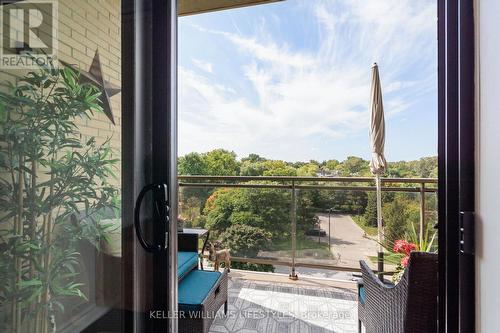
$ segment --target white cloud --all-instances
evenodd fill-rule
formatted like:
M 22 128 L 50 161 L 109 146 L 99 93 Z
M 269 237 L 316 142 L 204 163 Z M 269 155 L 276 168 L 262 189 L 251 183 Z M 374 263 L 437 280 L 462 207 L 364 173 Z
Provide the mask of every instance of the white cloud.
M 385 103 L 388 117 L 404 112 L 418 96 L 429 90 L 433 85 L 436 64 L 432 63 L 436 46 L 429 43 L 429 36 L 435 37 L 435 4 L 428 1 L 377 0 L 373 1 L 354 0 L 350 1 L 315 1 L 313 6 L 309 0 L 302 4 L 308 11 L 303 14 L 312 16 L 311 25 L 317 24 L 320 41 L 316 49 L 296 50 L 264 29 L 258 29 L 254 35 L 250 35 L 210 29 L 198 26 L 198 30 L 209 38 L 221 37 L 236 47 L 243 59 L 250 59 L 238 71 L 243 73 L 241 80 L 247 80 L 255 93 L 256 98 L 249 98 L 247 94 L 238 93 L 236 88 L 223 85 L 223 79 L 218 80 L 181 68 L 179 73 L 180 83 L 180 152 L 201 151 L 222 147 L 234 150 L 240 155 L 256 152 L 272 157 L 292 160 L 305 159 L 298 151 L 313 149 L 310 140 L 321 138 L 332 142 L 365 132 L 368 125 L 368 111 L 371 63 L 377 61 L 380 66 Z M 404 78 L 404 73 L 412 72 L 412 66 L 418 66 L 423 72 L 416 78 Z M 206 66 L 203 61 L 193 59 L 193 63 L 208 73 L 212 73 L 212 66 Z
M 202 60 L 193 58 L 191 60 L 194 65 L 198 68 L 204 71 L 209 73 L 213 73 L 213 64 L 207 61 Z

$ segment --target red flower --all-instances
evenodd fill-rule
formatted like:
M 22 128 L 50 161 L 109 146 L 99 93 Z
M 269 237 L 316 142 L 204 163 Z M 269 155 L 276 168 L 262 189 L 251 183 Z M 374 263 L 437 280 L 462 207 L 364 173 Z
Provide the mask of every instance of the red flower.
M 393 251 L 396 253 L 403 253 L 407 255 L 408 255 L 417 248 L 416 244 L 407 242 L 406 240 L 397 240 L 394 242 Z
M 409 261 L 409 257 L 408 255 L 404 257 L 401 260 L 401 264 L 403 267 L 407 267 Z
M 404 240 L 397 240 L 394 242 L 393 251 L 396 253 L 400 253 L 403 249 L 405 245 L 407 242 Z
M 412 243 L 406 243 L 403 249 L 405 254 L 409 255 L 410 253 L 411 252 L 415 250 L 416 248 L 416 244 Z

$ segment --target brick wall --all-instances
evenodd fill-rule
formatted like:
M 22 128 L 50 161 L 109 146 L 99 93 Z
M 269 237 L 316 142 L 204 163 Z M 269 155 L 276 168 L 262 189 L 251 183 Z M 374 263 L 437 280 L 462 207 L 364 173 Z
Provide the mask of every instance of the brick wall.
M 53 0 L 57 2 L 57 18 L 58 36 L 57 55 L 59 59 L 71 64 L 77 65 L 81 69 L 87 72 L 98 48 L 101 64 L 105 80 L 110 82 L 116 86 L 121 87 L 121 0 Z M 121 152 L 121 92 L 110 98 L 111 106 L 113 113 L 115 124 L 114 126 L 105 114 L 95 114 L 93 119 L 80 121 L 79 124 L 82 140 L 86 140 L 91 136 L 95 137 L 97 142 L 101 143 L 110 138 L 114 153 L 114 158 L 120 158 Z M 26 74 L 27 70 L 4 70 L 0 70 L 0 89 L 5 89 L 5 81 L 13 82 L 18 78 Z M 117 165 L 117 179 L 112 182 L 119 187 L 120 177 L 121 165 Z
M 60 0 L 58 4 L 58 28 L 58 57 L 62 60 L 77 65 L 84 70 L 88 70 L 98 48 L 105 80 L 121 88 L 121 0 Z M 87 120 L 79 125 L 83 140 L 93 135 L 99 143 L 111 137 L 111 144 L 115 152 L 115 158 L 119 158 L 121 154 L 121 93 L 110 98 L 115 124 L 114 126 L 105 114 L 96 114 L 93 119 Z

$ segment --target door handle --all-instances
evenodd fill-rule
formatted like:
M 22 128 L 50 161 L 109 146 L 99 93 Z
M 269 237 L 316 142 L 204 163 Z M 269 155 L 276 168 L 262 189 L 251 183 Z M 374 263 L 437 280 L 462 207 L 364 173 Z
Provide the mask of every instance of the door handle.
M 137 237 L 142 247 L 148 252 L 160 252 L 167 248 L 168 243 L 167 233 L 167 229 L 169 221 L 168 190 L 168 186 L 163 183 L 159 183 L 155 184 L 150 184 L 145 186 L 138 195 L 134 209 L 134 224 Z M 151 244 L 145 239 L 142 230 L 140 215 L 142 203 L 145 196 L 149 191 L 153 191 L 153 202 L 154 206 L 153 223 L 154 223 L 153 228 L 154 236 L 157 241 L 157 244 Z

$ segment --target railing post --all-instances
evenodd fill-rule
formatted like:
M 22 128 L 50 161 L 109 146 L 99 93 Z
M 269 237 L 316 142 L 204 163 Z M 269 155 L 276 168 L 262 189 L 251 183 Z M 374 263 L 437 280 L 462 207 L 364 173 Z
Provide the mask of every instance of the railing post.
M 295 269 L 296 246 L 296 226 L 297 228 L 296 221 L 296 192 L 295 183 L 296 182 L 292 181 L 291 205 L 291 214 L 292 230 L 291 234 L 292 240 L 292 259 L 291 272 L 289 276 L 290 280 L 297 280 L 298 278 Z
M 424 244 L 423 243 L 423 238 L 425 227 L 425 211 L 426 207 L 425 198 L 425 184 L 423 181 L 420 185 L 420 218 L 419 233 L 419 237 L 420 245 Z M 418 249 L 421 251 L 425 251 L 425 249 Z

